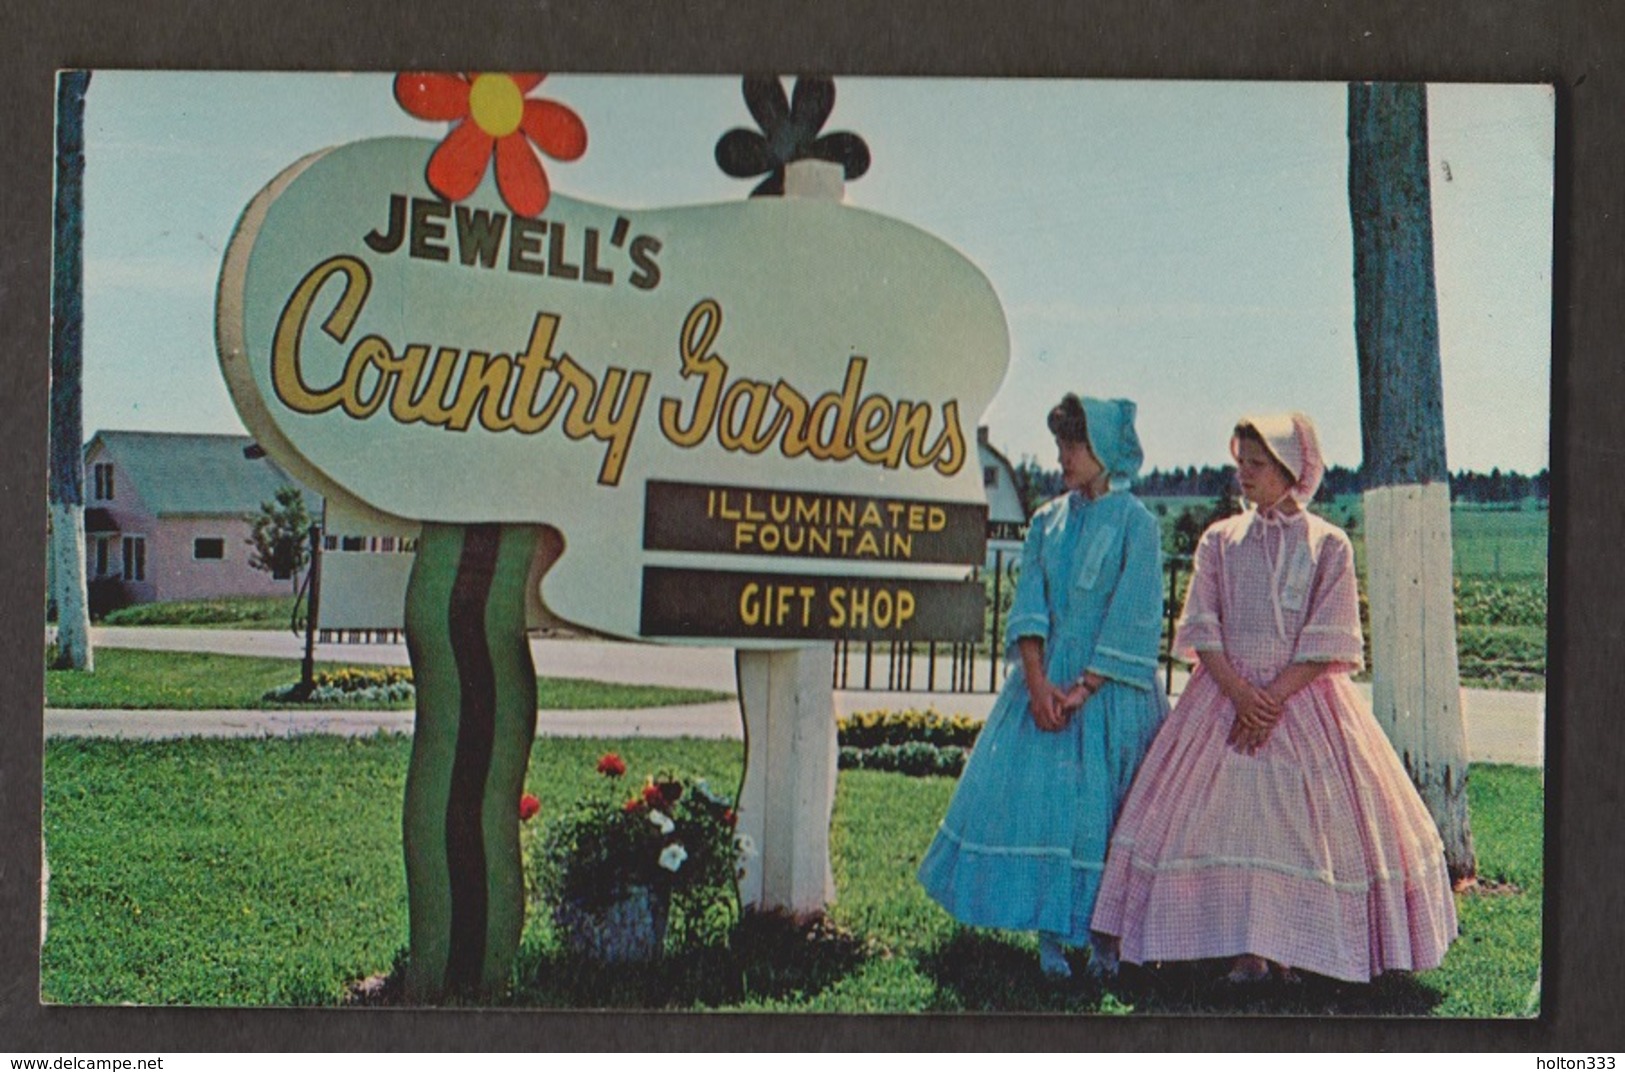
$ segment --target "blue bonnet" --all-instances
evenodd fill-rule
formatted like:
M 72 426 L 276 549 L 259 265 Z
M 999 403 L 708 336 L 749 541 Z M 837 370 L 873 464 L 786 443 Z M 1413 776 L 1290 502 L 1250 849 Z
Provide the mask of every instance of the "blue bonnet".
M 1144 461 L 1144 455 L 1134 424 L 1137 408 L 1133 401 L 1126 399 L 1100 399 L 1085 397 L 1080 399 L 1084 411 L 1090 449 L 1108 473 L 1113 489 L 1127 488 L 1134 482 Z

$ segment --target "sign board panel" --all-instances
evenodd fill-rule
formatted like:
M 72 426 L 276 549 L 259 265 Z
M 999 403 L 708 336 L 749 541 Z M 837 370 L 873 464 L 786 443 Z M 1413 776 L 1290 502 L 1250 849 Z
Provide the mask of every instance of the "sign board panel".
M 843 638 L 864 641 L 975 641 L 983 636 L 983 588 L 979 582 L 726 570 L 700 570 L 647 567 L 644 574 L 641 632 L 648 637 L 731 638 L 766 640 Z
M 319 488 L 337 487 L 373 510 L 410 521 L 544 523 L 562 532 L 565 552 L 543 581 L 543 602 L 565 620 L 617 635 L 641 636 L 643 565 L 705 569 L 715 544 L 667 553 L 644 548 L 645 488 L 680 484 L 790 490 L 818 502 L 853 496 L 924 509 L 918 559 L 907 554 L 911 512 L 875 531 L 896 536 L 878 560 L 905 571 L 914 563 L 978 560 L 930 524 L 972 518 L 961 506 L 984 504 L 973 429 L 1005 373 L 1009 342 L 998 297 L 977 268 L 947 244 L 902 222 L 827 201 L 786 198 L 634 211 L 553 195 L 541 219 L 518 217 L 485 187 L 456 205 L 431 196 L 422 179 L 434 142 L 389 137 L 353 143 L 306 157 L 277 177 L 246 209 L 225 259 L 217 304 L 221 364 L 249 430 L 297 476 Z M 809 557 L 801 572 L 820 573 L 847 554 Z
M 984 554 L 987 510 L 985 505 L 890 498 L 714 484 L 650 481 L 646 491 L 643 547 L 651 550 L 787 557 L 831 558 L 905 565 L 943 563 L 977 564 Z

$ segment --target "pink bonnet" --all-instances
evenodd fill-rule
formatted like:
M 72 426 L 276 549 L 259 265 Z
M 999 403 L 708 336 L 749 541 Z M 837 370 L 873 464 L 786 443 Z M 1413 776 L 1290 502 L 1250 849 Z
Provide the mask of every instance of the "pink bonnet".
M 1308 416 L 1300 412 L 1244 417 L 1239 424 L 1249 425 L 1258 432 L 1273 456 L 1292 474 L 1294 481 L 1289 494 L 1301 505 L 1306 505 L 1313 500 L 1325 473 L 1325 464 L 1314 425 Z M 1233 436 L 1230 443 L 1230 451 L 1233 458 L 1238 457 L 1239 440 Z

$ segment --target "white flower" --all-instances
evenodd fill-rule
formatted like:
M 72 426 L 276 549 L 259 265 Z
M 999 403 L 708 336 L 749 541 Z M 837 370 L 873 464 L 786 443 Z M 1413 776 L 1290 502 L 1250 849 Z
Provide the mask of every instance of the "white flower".
M 691 788 L 710 803 L 714 804 L 727 805 L 729 802 L 727 798 L 719 796 L 712 791 L 705 779 L 698 779 L 693 784 Z
M 739 855 L 743 858 L 753 858 L 758 854 L 753 839 L 747 834 L 738 834 L 735 839 L 735 844 Z
M 671 834 L 675 828 L 673 820 L 659 810 L 651 809 L 648 814 L 648 820 L 659 828 L 662 834 Z
M 686 851 L 680 844 L 674 843 L 669 845 L 661 852 L 658 862 L 661 867 L 672 872 L 677 872 L 687 857 Z

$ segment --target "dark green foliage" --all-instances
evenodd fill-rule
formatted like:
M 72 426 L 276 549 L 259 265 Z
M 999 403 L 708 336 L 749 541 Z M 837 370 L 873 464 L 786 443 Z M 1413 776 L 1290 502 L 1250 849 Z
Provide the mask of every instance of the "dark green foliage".
M 262 502 L 259 513 L 250 519 L 252 527 L 249 539 L 251 566 L 280 578 L 287 578 L 297 592 L 299 575 L 310 562 L 309 531 L 312 522 L 301 491 L 292 485 L 285 485 L 277 490 L 273 501 Z
M 1457 623 L 1463 625 L 1502 626 L 1534 626 L 1544 629 L 1547 621 L 1547 594 L 1545 580 L 1538 578 L 1507 579 L 1488 577 L 1458 577 L 1454 580 Z
M 1496 626 L 1462 625 L 1457 628 L 1462 682 L 1465 686 L 1521 691 L 1544 691 L 1546 684 L 1547 637 L 1543 626 Z
M 117 618 L 129 604 L 129 596 L 121 579 L 114 577 L 99 577 L 87 581 L 87 600 L 88 612 L 92 620 L 104 621 L 108 624 L 117 624 Z
M 957 776 L 962 770 L 970 749 L 981 729 L 983 723 L 966 715 L 945 716 L 934 710 L 874 711 L 858 712 L 838 719 L 839 765 L 842 769 L 860 769 L 897 772 L 915 776 Z
M 962 771 L 968 755 L 967 749 L 952 745 L 940 746 L 920 741 L 913 741 L 902 744 L 884 744 L 861 749 L 842 746 L 839 755 L 839 766 L 843 769 L 858 768 L 879 771 L 890 771 L 915 776 L 942 776 L 957 777 Z

